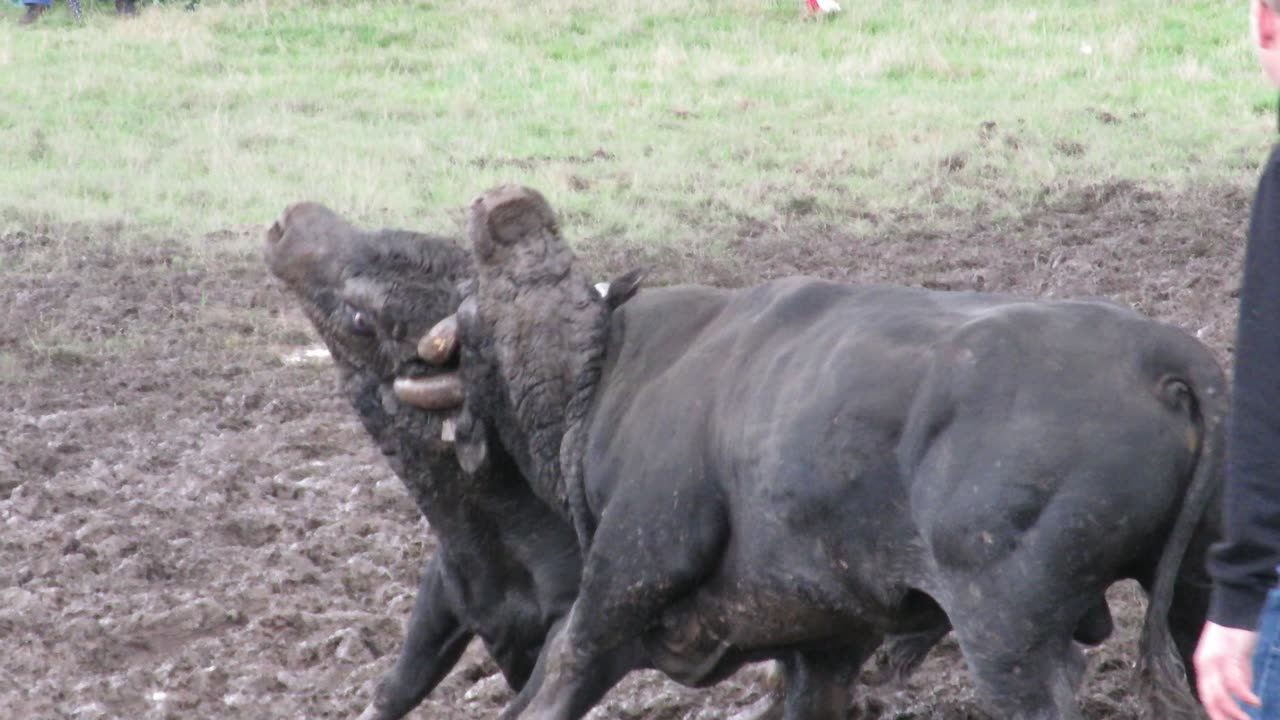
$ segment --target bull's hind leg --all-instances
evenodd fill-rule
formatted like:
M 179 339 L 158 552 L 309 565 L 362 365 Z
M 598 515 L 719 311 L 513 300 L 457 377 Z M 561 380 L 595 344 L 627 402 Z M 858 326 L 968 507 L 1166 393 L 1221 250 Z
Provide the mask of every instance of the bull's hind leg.
M 962 651 L 979 691 L 994 716 L 1011 720 L 1082 720 L 1074 695 L 1084 671 L 1083 655 L 1071 639 L 1069 628 L 1038 627 L 1024 616 L 993 613 L 988 610 L 971 616 L 967 613 L 954 613 L 955 631 Z
M 866 659 L 861 654 L 838 652 L 809 653 L 795 652 L 780 660 L 783 691 L 781 695 L 771 693 L 745 711 L 733 716 L 731 720 L 846 720 L 849 714 L 850 687 L 860 661 Z
M 863 674 L 861 680 L 868 685 L 882 685 L 888 683 L 902 684 L 923 664 L 929 653 L 942 639 L 951 632 L 950 622 L 944 622 L 932 627 L 917 631 L 889 636 L 876 656 L 878 661 L 873 668 Z
M 644 482 L 629 483 L 640 491 L 612 500 L 603 512 L 584 566 L 581 589 L 563 629 L 551 640 L 547 650 L 544 682 L 523 717 L 538 720 L 575 720 L 582 716 L 620 679 L 597 670 L 611 664 L 615 655 L 639 644 L 643 634 L 658 623 L 665 608 L 696 590 L 698 583 L 710 574 L 719 560 L 728 532 L 724 511 L 717 497 L 675 494 L 679 501 L 671 505 L 672 495 L 651 493 Z
M 1208 546 L 1216 536 L 1216 527 L 1213 534 L 1208 539 L 1197 535 L 1182 562 L 1175 583 L 1173 596 L 1167 618 L 1169 629 L 1186 678 L 1187 688 L 1195 693 L 1196 681 L 1192 656 L 1208 613 L 1211 591 L 1211 581 L 1207 573 L 1205 560 Z M 1149 598 L 1154 588 L 1156 566 L 1158 562 L 1158 555 L 1154 553 L 1148 562 L 1134 574 Z M 1166 688 L 1162 686 L 1157 692 L 1167 695 L 1176 706 L 1176 694 L 1182 688 Z
M 986 630 L 971 634 L 957 630 L 961 647 L 976 682 L 995 716 L 1012 720 L 1082 720 L 1075 694 L 1085 667 L 1083 655 L 1068 635 L 1057 634 L 1051 637 L 1030 638 L 1016 632 L 994 638 Z
M 880 642 L 880 636 L 869 633 L 867 642 L 854 646 L 815 652 L 798 653 L 783 662 L 785 689 L 783 705 L 783 720 L 845 720 L 849 714 L 852 682 L 861 666 Z
M 953 543 L 941 557 L 952 562 L 944 565 L 941 592 L 935 595 L 950 619 L 963 654 L 981 694 L 996 717 L 1011 720 L 1082 720 L 1075 695 L 1084 674 L 1084 657 L 1076 641 L 1077 636 L 1096 642 L 1111 626 L 1105 603 L 1105 580 L 1068 566 L 1073 551 L 1056 546 L 1057 537 L 1043 531 L 1024 534 L 1015 549 L 984 564 L 964 564 Z M 978 545 L 988 545 L 979 534 Z
M 1190 689 L 1196 693 L 1197 684 L 1192 657 L 1208 612 L 1211 586 L 1207 580 L 1185 579 L 1180 576 L 1168 617 L 1171 633 L 1178 650 Z
M 1082 716 L 1075 696 L 1085 669 L 1084 657 L 1073 638 L 1082 622 L 1096 613 L 1096 602 L 1085 601 L 1096 596 L 1060 586 L 1043 575 L 1025 578 L 1027 582 L 1016 582 L 1017 571 L 1007 566 L 1004 571 L 956 582 L 945 605 L 964 656 L 980 692 L 996 717 L 1012 720 L 1080 720 Z

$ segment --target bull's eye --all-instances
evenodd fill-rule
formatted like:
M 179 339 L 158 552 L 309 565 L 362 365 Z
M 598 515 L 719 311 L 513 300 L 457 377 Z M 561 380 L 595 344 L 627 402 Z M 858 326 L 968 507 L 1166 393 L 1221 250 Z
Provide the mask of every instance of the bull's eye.
M 349 307 L 347 309 L 347 323 L 349 332 L 355 335 L 364 336 L 373 336 L 375 333 L 375 328 L 371 316 L 365 311 Z

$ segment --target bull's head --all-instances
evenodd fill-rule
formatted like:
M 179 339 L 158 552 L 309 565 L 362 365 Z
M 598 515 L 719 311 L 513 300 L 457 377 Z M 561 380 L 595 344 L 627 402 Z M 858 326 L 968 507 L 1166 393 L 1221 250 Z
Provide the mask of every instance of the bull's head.
M 541 193 L 520 186 L 500 186 L 482 195 L 472 203 L 468 227 L 477 269 L 476 281 L 465 286 L 456 321 L 440 325 L 424 341 L 424 359 L 433 348 L 454 345 L 443 339 L 453 332 L 461 338 L 463 372 L 467 386 L 467 408 L 459 418 L 456 452 L 465 469 L 477 469 L 486 459 L 490 424 L 507 450 L 511 451 L 535 491 L 553 507 L 569 509 L 576 470 L 575 429 L 585 418 L 603 362 L 607 343 L 609 314 L 637 291 L 642 273 L 636 270 L 608 284 L 591 285 L 575 266 L 575 255 L 561 237 L 555 214 Z
M 300 203 L 289 207 L 267 231 L 265 253 L 270 270 L 291 290 L 327 346 L 344 378 L 358 375 L 386 383 L 397 377 L 423 408 L 441 409 L 461 403 L 461 384 L 453 373 L 442 373 L 418 358 L 418 340 L 439 320 L 449 315 L 456 305 L 455 285 L 470 274 L 470 259 L 464 251 L 444 238 L 405 231 L 363 232 L 332 211 L 317 203 Z

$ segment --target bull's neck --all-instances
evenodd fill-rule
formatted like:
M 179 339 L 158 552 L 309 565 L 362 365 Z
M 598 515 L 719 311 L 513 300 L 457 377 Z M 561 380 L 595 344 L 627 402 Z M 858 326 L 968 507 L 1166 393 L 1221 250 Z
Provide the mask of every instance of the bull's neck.
M 575 356 L 583 359 L 575 368 L 573 389 L 566 408 L 564 434 L 561 440 L 559 458 L 567 511 L 582 547 L 588 547 L 594 532 L 595 522 L 586 503 L 583 466 L 586 446 L 589 415 L 598 391 L 601 387 L 605 363 L 609 348 L 610 332 L 610 314 L 602 304 L 597 303 L 589 324 L 581 336 L 587 343 Z
M 474 531 L 474 498 L 480 478 L 467 476 L 459 465 L 452 447 L 441 439 L 441 420 L 431 413 L 405 406 L 396 399 L 390 384 L 366 374 L 344 372 L 342 382 L 344 393 L 391 468 L 400 479 L 431 526 L 444 535 Z

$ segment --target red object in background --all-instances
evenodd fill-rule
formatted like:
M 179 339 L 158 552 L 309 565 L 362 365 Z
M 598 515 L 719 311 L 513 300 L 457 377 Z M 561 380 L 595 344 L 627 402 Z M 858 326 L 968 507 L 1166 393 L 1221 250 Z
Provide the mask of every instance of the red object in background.
M 839 11 L 841 9 L 835 0 L 806 0 L 806 5 L 810 11 L 819 14 Z

